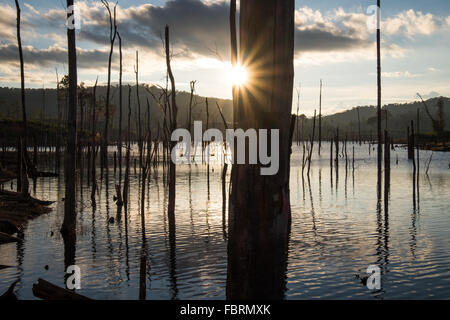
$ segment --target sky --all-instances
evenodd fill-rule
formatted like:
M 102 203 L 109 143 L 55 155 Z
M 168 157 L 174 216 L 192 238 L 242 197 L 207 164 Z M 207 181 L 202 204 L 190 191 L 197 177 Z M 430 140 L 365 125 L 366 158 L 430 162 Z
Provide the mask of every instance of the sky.
M 162 84 L 165 78 L 165 62 L 161 38 L 166 24 L 170 25 L 173 55 L 172 65 L 178 89 L 188 91 L 190 80 L 196 80 L 196 91 L 199 95 L 231 98 L 231 82 L 228 14 L 230 1 L 218 0 L 119 0 L 117 10 L 118 30 L 123 40 L 124 68 L 124 82 L 134 82 L 135 51 L 139 50 L 139 77 L 141 83 Z M 339 112 L 358 106 L 376 103 L 376 42 L 373 11 L 369 10 L 377 2 L 373 0 L 296 0 L 295 23 L 295 87 L 300 89 L 300 111 L 310 117 L 319 106 L 319 82 L 323 81 L 322 109 L 324 114 Z M 450 97 L 450 0 L 404 0 L 388 1 L 382 0 L 381 14 L 383 103 L 401 103 L 415 100 L 417 91 L 425 97 L 441 95 Z M 24 49 L 26 88 L 56 87 L 56 69 L 60 77 L 67 72 L 67 49 L 64 0 L 21 0 L 22 14 L 22 40 Z M 81 25 L 77 33 L 78 79 L 91 86 L 99 76 L 99 83 L 106 83 L 109 47 L 109 23 L 105 9 L 100 0 L 80 0 L 75 2 L 79 8 Z M 0 86 L 20 87 L 20 79 L 16 33 L 16 14 L 14 0 L 3 0 L 0 4 Z M 112 82 L 118 82 L 118 47 L 116 44 L 113 59 Z M 294 94 L 293 111 L 297 104 L 297 95 Z M 112 8 L 115 2 L 109 1 Z

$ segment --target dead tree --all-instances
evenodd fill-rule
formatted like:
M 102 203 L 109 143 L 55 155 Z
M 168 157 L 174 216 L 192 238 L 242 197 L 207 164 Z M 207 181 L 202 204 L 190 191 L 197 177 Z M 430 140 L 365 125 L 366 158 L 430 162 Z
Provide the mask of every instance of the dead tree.
M 357 107 L 358 123 L 358 128 L 359 142 L 360 147 L 362 143 L 361 136 L 361 129 L 360 114 L 360 107 Z
M 223 168 L 221 177 L 222 185 L 222 198 L 223 216 L 224 223 L 225 225 L 225 220 L 226 200 L 226 178 L 228 166 L 227 160 L 226 155 L 227 157 L 227 144 L 225 140 L 223 143 Z M 224 116 L 222 110 L 217 102 L 215 102 L 224 125 L 224 127 L 225 133 L 228 128 L 228 126 Z
M 313 152 L 314 143 L 315 135 L 316 117 L 316 111 L 315 109 L 314 114 L 313 122 L 312 135 L 310 141 L 310 148 L 308 158 L 308 164 L 307 175 L 308 177 L 310 173 L 310 169 Z
M 95 194 L 97 189 L 96 174 L 96 157 L 97 153 L 96 132 L 96 92 L 98 81 L 98 76 L 95 83 L 95 84 L 93 88 L 92 105 L 92 136 L 91 147 L 92 165 L 91 170 L 92 168 L 92 184 L 91 199 L 94 203 L 95 199 Z
M 240 0 L 240 38 L 239 61 L 252 73 L 264 70 L 257 79 L 251 77 L 246 84 L 236 88 L 239 104 L 234 104 L 235 126 L 245 130 L 252 128 L 257 129 L 271 129 L 269 133 L 274 134 L 274 129 L 279 130 L 279 170 L 274 176 L 262 176 L 260 170 L 264 165 L 237 164 L 235 160 L 232 169 L 229 221 L 227 299 L 281 299 L 284 295 L 285 287 L 286 255 L 291 216 L 290 207 L 289 184 L 291 136 L 291 116 L 293 88 L 294 18 L 294 0 L 277 1 L 273 0 Z M 247 140 L 246 149 L 248 154 L 249 148 Z
M 297 145 L 298 147 L 300 143 L 299 130 L 300 123 L 299 122 L 299 116 L 300 102 L 301 86 L 300 84 L 299 88 L 296 88 L 297 96 L 297 104 L 296 121 L 297 125 L 296 130 L 296 135 Z
M 141 113 L 141 106 L 139 92 L 139 55 L 137 50 L 136 53 L 136 62 L 134 70 L 135 74 L 136 82 L 136 86 L 137 106 L 138 104 L 137 113 L 137 119 L 138 137 L 138 141 L 139 157 L 140 165 L 142 165 L 143 159 L 142 160 L 143 154 L 143 149 L 142 151 L 143 145 L 142 135 L 141 120 L 140 121 Z
M 319 126 L 318 130 L 319 138 L 318 136 L 319 141 L 318 150 L 318 155 L 320 156 L 321 149 L 322 135 L 322 80 L 320 80 L 320 90 L 319 103 L 319 107 L 318 126 Z
M 105 113 L 105 121 L 103 141 L 102 150 L 101 152 L 102 170 L 101 174 L 103 175 L 103 167 L 108 165 L 107 161 L 108 135 L 109 124 L 110 112 L 110 100 L 111 78 L 111 69 L 112 59 L 114 48 L 115 39 L 117 34 L 116 16 L 116 12 L 117 2 L 113 9 L 114 13 L 112 14 L 108 1 L 104 0 L 101 0 L 107 11 L 109 16 L 110 31 L 109 36 L 110 46 L 110 50 L 108 60 L 108 77 L 106 98 Z
M 69 26 L 67 30 L 68 46 L 69 85 L 68 98 L 69 103 L 67 123 L 67 142 L 65 158 L 65 202 L 64 219 L 61 232 L 64 236 L 71 235 L 66 238 L 71 238 L 75 236 L 76 224 L 76 157 L 77 135 L 77 66 L 75 29 Z M 68 8 L 73 6 L 73 0 L 67 0 L 67 4 Z M 73 13 L 68 13 L 67 18 L 71 20 Z
M 120 62 L 119 71 L 119 135 L 117 147 L 118 148 L 119 166 L 119 183 L 115 185 L 116 193 L 116 204 L 118 207 L 118 213 L 120 214 L 123 203 L 121 190 L 122 186 L 122 112 L 123 110 L 122 81 L 123 68 L 122 59 L 122 41 L 119 33 L 117 31 L 117 36 L 119 40 L 119 58 Z M 116 153 L 114 153 L 114 170 L 116 170 Z
M 193 101 L 195 94 L 195 87 L 196 81 L 191 81 L 190 84 L 190 98 L 188 114 L 188 118 L 186 128 L 189 132 L 191 132 L 192 116 Z
M 27 153 L 27 120 L 25 98 L 25 86 L 24 65 L 23 52 L 22 48 L 21 35 L 21 11 L 18 0 L 15 0 L 17 15 L 17 37 L 19 53 L 20 64 L 21 82 L 21 94 L 22 116 L 22 131 L 19 144 L 17 145 L 21 148 L 17 150 L 18 155 L 18 166 L 19 170 L 17 176 L 17 184 L 18 192 L 21 192 L 24 197 L 28 197 L 29 195 L 28 187 L 27 168 L 27 163 L 23 163 L 28 160 Z
M 132 86 L 128 85 L 128 112 L 127 135 L 127 139 L 125 165 L 126 166 L 125 171 L 124 184 L 123 191 L 123 195 L 122 199 L 124 204 L 125 209 L 125 213 L 127 212 L 128 204 L 129 181 L 130 167 L 130 160 L 131 138 L 131 87 Z
M 381 90 L 381 32 L 380 27 L 381 29 L 380 12 L 380 0 L 377 0 L 377 122 L 378 144 L 378 159 L 377 157 L 378 174 L 380 177 L 382 166 L 382 145 L 381 116 L 381 97 L 382 99 Z
M 117 31 L 117 35 L 119 42 L 119 59 L 120 63 L 119 70 L 119 131 L 118 146 L 119 168 L 119 189 L 121 189 L 122 183 L 122 142 L 123 144 L 122 137 L 122 125 L 123 103 L 122 81 L 123 69 L 123 65 L 122 44 L 122 40 L 120 35 Z
M 165 49 L 166 59 L 167 73 L 170 80 L 171 88 L 171 99 L 169 111 L 170 117 L 170 128 L 173 132 L 177 127 L 177 113 L 178 109 L 176 103 L 176 94 L 175 81 L 171 66 L 171 57 L 170 46 L 169 31 L 169 27 L 170 26 L 166 25 L 165 32 Z M 169 190 L 168 209 L 169 223 L 169 227 L 173 232 L 175 229 L 175 207 L 176 185 L 176 166 L 174 162 L 169 159 Z M 170 150 L 170 155 L 174 150 L 177 142 L 169 140 Z

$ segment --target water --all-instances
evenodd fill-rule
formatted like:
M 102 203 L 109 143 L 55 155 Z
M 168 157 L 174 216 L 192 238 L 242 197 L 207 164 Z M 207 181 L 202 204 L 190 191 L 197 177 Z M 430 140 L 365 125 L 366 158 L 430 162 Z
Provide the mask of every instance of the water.
M 301 166 L 302 151 L 298 146 L 293 147 L 291 175 L 291 195 L 292 223 L 288 259 L 286 299 L 450 299 L 450 242 L 448 238 L 450 227 L 450 153 L 434 153 L 427 178 L 424 166 L 431 153 L 422 150 L 420 168 L 420 202 L 413 206 L 412 165 L 406 158 L 406 149 L 398 148 L 392 152 L 391 185 L 387 213 L 383 196 L 378 210 L 377 192 L 376 155 L 374 150 L 369 157 L 369 145 L 355 145 L 355 171 L 352 170 L 352 144 L 348 145 L 349 165 L 346 174 L 344 157 L 340 159 L 338 178 L 334 168 L 332 183 L 330 178 L 329 143 L 323 143 L 322 156 L 318 157 L 315 148 L 309 183 L 307 178 L 302 179 Z M 208 192 L 206 166 L 179 166 L 177 170 L 176 225 L 176 245 L 174 251 L 169 239 L 166 210 L 168 194 L 161 167 L 157 175 L 152 174 L 146 198 L 145 213 L 147 246 L 143 250 L 139 202 L 138 177 L 131 169 L 131 201 L 127 224 L 123 220 L 108 225 L 108 217 L 116 217 L 117 209 L 112 200 L 117 177 L 111 168 L 99 192 L 94 210 L 90 198 L 90 188 L 85 181 L 78 194 L 78 226 L 76 263 L 81 269 L 82 288 L 78 293 L 97 299 L 137 299 L 139 288 L 139 258 L 145 249 L 149 259 L 147 274 L 147 299 L 225 299 L 227 255 L 226 229 L 223 225 L 222 213 L 221 166 L 211 165 L 209 194 Z M 30 221 L 24 231 L 24 243 L 0 246 L 0 264 L 14 265 L 14 268 L 0 270 L 0 292 L 5 291 L 13 281 L 20 279 L 15 292 L 20 299 L 34 299 L 31 288 L 39 277 L 64 287 L 64 250 L 62 239 L 58 231 L 63 221 L 64 190 L 63 179 L 39 178 L 34 195 L 40 199 L 57 200 L 51 213 Z M 382 289 L 373 293 L 354 276 L 374 264 L 380 266 Z

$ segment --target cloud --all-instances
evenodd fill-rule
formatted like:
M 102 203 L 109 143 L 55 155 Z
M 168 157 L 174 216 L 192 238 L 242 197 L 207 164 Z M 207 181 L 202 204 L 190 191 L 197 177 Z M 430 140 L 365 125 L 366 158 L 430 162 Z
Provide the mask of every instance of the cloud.
M 1 5 L 0 8 L 0 39 L 9 41 L 13 41 L 16 39 L 16 35 L 14 27 L 15 27 L 16 19 L 16 10 L 11 7 L 7 5 Z
M 406 11 L 402 12 L 395 16 L 387 19 L 383 22 L 382 27 L 384 33 L 390 35 L 404 35 L 408 37 L 412 37 L 418 35 L 430 35 L 435 32 L 438 28 L 439 20 L 430 13 L 424 14 L 419 11 L 417 12 L 411 9 Z
M 396 72 L 382 72 L 382 77 L 389 78 L 415 78 L 421 76 L 418 74 L 413 74 L 407 71 L 398 71 Z M 373 75 L 375 75 L 374 73 Z
M 67 63 L 68 56 L 67 51 L 65 48 L 56 45 L 45 49 L 37 49 L 32 46 L 23 46 L 24 63 L 34 65 L 45 67 L 51 67 L 57 64 L 63 64 Z M 107 60 L 108 52 L 99 50 L 93 50 L 77 48 L 77 63 L 80 68 L 91 69 L 99 69 L 99 64 L 106 65 L 105 61 Z M 13 64 L 18 63 L 18 48 L 16 44 L 6 44 L 4 45 L 0 45 L 0 61 L 4 62 L 13 63 Z
M 162 5 L 146 4 L 124 8 L 117 6 L 117 23 L 124 45 L 124 61 L 133 61 L 134 50 L 139 50 L 142 63 L 149 63 L 153 58 L 155 65 L 163 56 L 162 38 L 166 24 L 170 26 L 172 49 L 177 61 L 185 64 L 189 61 L 200 61 L 205 58 L 215 58 L 219 56 L 226 61 L 230 57 L 229 41 L 229 1 L 221 0 L 168 0 Z M 375 58 L 374 39 L 367 27 L 368 16 L 362 12 L 347 12 L 341 8 L 325 12 L 305 7 L 295 10 L 295 45 L 296 63 L 317 64 Z M 47 67 L 57 64 L 66 63 L 65 12 L 61 7 L 39 12 L 39 8 L 26 3 L 23 9 L 24 34 L 23 38 L 26 64 Z M 79 68 L 91 70 L 102 70 L 106 67 L 109 48 L 109 21 L 106 10 L 100 1 L 81 1 L 76 1 L 81 10 L 81 29 L 77 34 Z M 444 24 L 450 25 L 450 18 L 439 18 L 432 15 L 408 10 L 384 20 L 383 56 L 400 57 L 404 56 L 406 50 L 395 43 L 390 36 L 399 35 L 410 37 L 420 34 L 429 34 L 436 31 Z M 4 40 L 0 48 L 0 63 L 7 62 L 17 63 L 17 56 L 15 28 L 15 8 L 7 5 L 0 5 L 0 34 Z M 40 38 L 45 39 L 47 48 L 27 46 L 32 40 L 34 45 Z M 400 77 L 399 74 L 386 75 L 392 77 Z M 116 53 L 113 60 L 117 62 Z M 29 32 L 34 32 L 32 38 Z M 132 63 L 128 68 L 132 69 Z
M 318 10 L 313 10 L 308 7 L 299 8 L 295 13 L 295 20 L 296 28 L 295 32 L 296 52 L 297 54 L 305 52 L 320 52 L 347 51 L 369 47 L 371 43 L 368 39 L 367 27 L 366 24 L 367 18 L 364 14 L 352 13 L 347 13 L 341 8 L 337 9 L 325 16 Z
M 229 5 L 228 1 L 184 0 L 170 0 L 161 6 L 149 4 L 126 8 L 117 7 L 117 25 L 125 46 L 145 49 L 160 54 L 162 50 L 162 38 L 166 24 L 170 26 L 171 39 L 176 54 L 191 58 L 195 58 L 199 56 L 211 56 L 217 53 L 222 57 L 229 57 L 230 48 L 229 41 Z M 338 50 L 350 50 L 369 46 L 370 44 L 364 31 L 366 15 L 346 13 L 342 9 L 336 10 L 333 15 L 324 17 L 319 10 L 314 11 L 307 7 L 295 11 L 295 19 L 296 23 L 295 34 L 296 53 L 309 52 L 324 52 Z M 89 3 L 79 1 L 79 5 L 81 10 L 82 24 L 79 41 L 87 41 L 106 46 L 109 40 L 109 21 L 104 7 L 99 3 Z M 65 13 L 61 10 L 52 10 L 41 16 L 47 21 L 48 25 L 55 26 L 62 23 Z

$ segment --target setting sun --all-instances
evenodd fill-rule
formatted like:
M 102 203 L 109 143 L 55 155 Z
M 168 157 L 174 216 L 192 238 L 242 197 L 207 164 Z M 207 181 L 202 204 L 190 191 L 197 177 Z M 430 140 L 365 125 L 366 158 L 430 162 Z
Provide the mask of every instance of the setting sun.
M 237 86 L 241 86 L 246 84 L 248 80 L 248 73 L 247 71 L 242 65 L 238 64 L 236 66 L 232 68 L 231 73 L 231 78 L 232 84 Z

